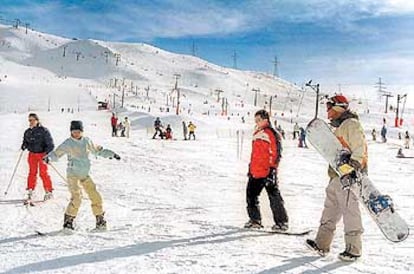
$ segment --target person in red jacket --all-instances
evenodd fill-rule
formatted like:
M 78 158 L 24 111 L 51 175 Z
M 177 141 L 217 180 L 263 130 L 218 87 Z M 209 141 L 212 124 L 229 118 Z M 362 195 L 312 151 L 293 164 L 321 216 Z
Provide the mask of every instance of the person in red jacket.
M 250 220 L 245 224 L 245 228 L 262 228 L 260 211 L 258 198 L 264 187 L 267 191 L 275 224 L 271 229 L 285 231 L 288 229 L 288 218 L 283 199 L 281 196 L 278 186 L 277 170 L 281 155 L 281 138 L 278 132 L 273 129 L 270 123 L 268 111 L 260 110 L 255 113 L 255 119 L 256 127 L 253 135 L 251 159 L 249 166 L 249 170 L 248 174 L 249 178 L 246 192 L 247 210 Z
M 117 137 L 117 131 L 118 119 L 115 114 L 116 113 L 112 113 L 111 121 L 112 131 L 112 137 Z

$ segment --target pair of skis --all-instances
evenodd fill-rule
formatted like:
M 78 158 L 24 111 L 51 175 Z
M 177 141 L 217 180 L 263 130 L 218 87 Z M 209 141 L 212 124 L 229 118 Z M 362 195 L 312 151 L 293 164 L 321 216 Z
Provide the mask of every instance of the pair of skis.
M 10 204 L 23 205 L 28 207 L 31 206 L 35 206 L 43 203 L 47 201 L 43 200 L 37 200 L 19 199 L 11 199 L 9 200 L 0 200 L 0 204 Z
M 92 234 L 96 233 L 100 233 L 111 232 L 127 230 L 129 226 L 120 226 L 122 227 L 117 227 L 109 229 L 96 229 L 98 228 L 87 229 L 86 231 L 74 229 L 70 229 L 66 228 L 50 231 L 35 230 L 36 235 L 39 236 L 63 236 L 67 235 L 86 234 L 92 233 Z

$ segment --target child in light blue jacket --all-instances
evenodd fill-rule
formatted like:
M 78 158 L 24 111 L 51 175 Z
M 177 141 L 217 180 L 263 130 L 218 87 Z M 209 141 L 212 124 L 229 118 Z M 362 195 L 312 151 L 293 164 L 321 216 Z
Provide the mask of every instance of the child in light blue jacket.
M 89 175 L 91 164 L 89 158 L 90 153 L 101 157 L 120 160 L 120 156 L 112 151 L 107 149 L 103 149 L 100 145 L 96 145 L 87 137 L 83 137 L 83 126 L 82 121 L 72 121 L 70 127 L 71 137 L 67 139 L 53 151 L 43 158 L 45 162 L 56 161 L 61 157 L 66 154 L 68 159 L 67 170 L 67 180 L 69 189 L 71 193 L 71 199 L 67 207 L 64 217 L 64 229 L 74 230 L 73 222 L 77 215 L 81 202 L 81 187 L 85 190 L 91 201 L 91 205 L 93 213 L 96 217 L 96 229 L 106 230 L 106 221 L 104 218 L 104 213 L 102 203 L 102 198 L 96 188 L 95 184 Z

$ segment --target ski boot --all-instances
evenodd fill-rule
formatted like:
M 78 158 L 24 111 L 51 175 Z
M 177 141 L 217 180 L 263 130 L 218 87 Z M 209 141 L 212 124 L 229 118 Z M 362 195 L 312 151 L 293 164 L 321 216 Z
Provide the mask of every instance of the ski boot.
M 244 226 L 244 228 L 253 229 L 260 229 L 264 227 L 261 225 L 261 221 L 249 220 Z
M 33 199 L 33 191 L 32 189 L 28 189 L 27 191 L 27 195 L 24 201 L 24 205 L 29 206 L 27 205 L 33 206 L 32 197 Z
M 327 255 L 328 251 L 323 250 L 319 248 L 314 240 L 308 239 L 307 239 L 305 243 L 306 246 L 310 249 L 317 252 L 320 256 L 325 257 Z
M 284 232 L 288 230 L 289 228 L 287 221 L 286 223 L 278 223 L 272 226 L 271 230 L 273 231 L 277 231 Z
M 75 217 L 65 214 L 64 217 L 63 231 L 66 232 L 67 232 L 71 233 L 74 229 L 73 222 L 75 218 Z
M 105 219 L 104 218 L 104 214 L 100 214 L 102 215 L 96 215 L 96 226 L 95 230 L 98 231 L 106 231 L 107 229 L 107 223 Z
M 46 201 L 49 200 L 53 198 L 53 193 L 51 191 L 47 191 L 44 196 L 44 199 L 42 200 Z
M 357 258 L 360 258 L 360 255 L 356 255 L 349 253 L 346 249 L 345 251 L 339 254 L 338 257 L 340 260 L 348 262 L 353 262 L 359 259 Z

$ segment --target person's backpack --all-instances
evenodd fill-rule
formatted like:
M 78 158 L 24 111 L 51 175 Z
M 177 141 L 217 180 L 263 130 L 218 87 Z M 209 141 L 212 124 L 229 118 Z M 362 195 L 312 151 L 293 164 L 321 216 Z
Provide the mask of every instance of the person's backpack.
M 274 135 L 275 137 L 277 149 L 276 165 L 278 165 L 282 156 L 282 150 L 283 152 L 282 143 L 282 138 L 281 134 L 278 130 L 271 127 L 269 127 L 269 128 Z

